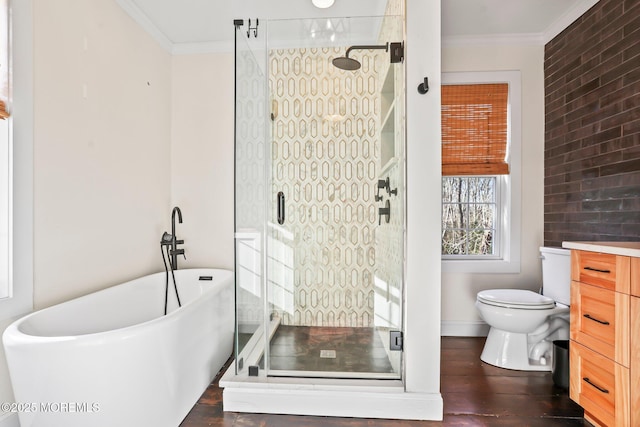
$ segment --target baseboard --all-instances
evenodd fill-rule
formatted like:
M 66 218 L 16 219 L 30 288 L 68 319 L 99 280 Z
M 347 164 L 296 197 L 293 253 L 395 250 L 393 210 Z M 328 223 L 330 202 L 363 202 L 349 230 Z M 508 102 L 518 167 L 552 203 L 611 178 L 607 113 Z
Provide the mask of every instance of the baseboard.
M 19 418 L 18 420 L 18 415 L 14 413 L 6 413 L 0 416 L 0 427 L 20 427 Z
M 331 390 L 271 390 L 248 388 L 232 388 L 226 387 L 223 392 L 224 410 L 234 412 L 267 413 L 301 415 L 389 419 L 430 420 L 438 421 L 442 420 L 443 406 L 441 394 L 406 393 L 390 393 L 350 392 Z
M 360 379 L 340 379 L 285 377 L 268 377 L 261 375 L 254 377 L 238 376 L 234 374 L 235 369 L 232 365 L 220 380 L 219 384 L 223 389 L 223 411 L 239 412 L 346 417 L 390 419 L 427 420 L 441 421 L 443 416 L 443 401 L 440 393 L 406 392 L 400 379 L 384 381 Z
M 484 321 L 441 321 L 441 336 L 475 337 L 487 337 L 490 327 Z

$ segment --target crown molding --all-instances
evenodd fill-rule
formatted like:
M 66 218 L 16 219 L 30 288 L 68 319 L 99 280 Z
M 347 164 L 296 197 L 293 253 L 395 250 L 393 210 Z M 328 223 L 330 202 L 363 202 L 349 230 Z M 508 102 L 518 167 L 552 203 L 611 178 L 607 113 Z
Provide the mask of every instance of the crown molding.
M 190 43 L 173 43 L 149 18 L 132 0 L 115 0 L 128 15 L 158 43 L 164 50 L 173 55 L 201 54 L 212 53 L 228 53 L 233 52 L 233 41 L 227 41 L 196 42 Z
M 149 18 L 135 3 L 130 0 L 115 0 L 129 16 L 139 25 L 164 49 L 168 52 L 171 53 L 173 49 L 173 43 Z
M 543 43 L 546 44 L 549 42 L 580 17 L 592 7 L 600 1 L 598 0 L 582 0 L 578 2 L 564 14 L 551 24 L 543 33 Z
M 596 4 L 600 0 L 580 0 L 571 8 L 541 33 L 493 34 L 442 36 L 442 46 L 504 45 L 544 45 L 550 41 Z M 228 53 L 233 51 L 233 41 L 220 41 L 185 43 L 173 43 L 149 18 L 132 0 L 115 0 L 131 18 L 150 34 L 153 39 L 164 49 L 171 54 L 179 55 L 217 53 Z
M 462 46 L 485 45 L 543 45 L 544 43 L 542 33 L 515 33 L 511 34 L 493 34 L 450 36 L 442 36 L 442 45 L 446 47 L 449 46 Z

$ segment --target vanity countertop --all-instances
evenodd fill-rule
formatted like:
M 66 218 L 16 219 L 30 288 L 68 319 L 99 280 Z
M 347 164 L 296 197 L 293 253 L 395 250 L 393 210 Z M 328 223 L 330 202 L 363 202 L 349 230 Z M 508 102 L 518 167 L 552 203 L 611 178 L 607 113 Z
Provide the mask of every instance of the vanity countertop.
M 634 242 L 608 242 L 566 241 L 562 243 L 562 247 L 564 248 L 580 250 L 603 253 L 634 257 L 640 257 L 640 241 Z

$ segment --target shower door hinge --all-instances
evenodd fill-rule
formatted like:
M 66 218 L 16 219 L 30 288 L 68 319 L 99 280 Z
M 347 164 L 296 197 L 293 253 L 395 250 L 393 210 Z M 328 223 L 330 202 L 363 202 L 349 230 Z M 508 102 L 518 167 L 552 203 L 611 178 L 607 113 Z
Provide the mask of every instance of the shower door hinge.
M 392 63 L 396 63 L 403 62 L 404 58 L 404 46 L 403 42 L 391 42 L 390 45 L 390 62 Z
M 250 38 L 252 33 L 254 37 L 257 38 L 258 34 L 259 19 L 256 19 L 254 28 L 251 25 L 251 19 L 248 19 L 248 25 L 247 34 L 247 38 Z
M 393 351 L 403 351 L 403 333 L 400 331 L 390 331 L 390 350 Z

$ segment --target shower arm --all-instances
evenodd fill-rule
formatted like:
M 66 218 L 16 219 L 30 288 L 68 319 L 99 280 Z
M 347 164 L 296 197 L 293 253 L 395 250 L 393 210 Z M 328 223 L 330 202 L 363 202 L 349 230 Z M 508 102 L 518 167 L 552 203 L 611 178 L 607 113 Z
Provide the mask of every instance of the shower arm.
M 349 59 L 349 55 L 352 50 L 364 50 L 383 49 L 388 52 L 389 47 L 389 43 L 384 44 L 386 45 L 355 45 L 350 47 L 346 50 L 345 57 Z

